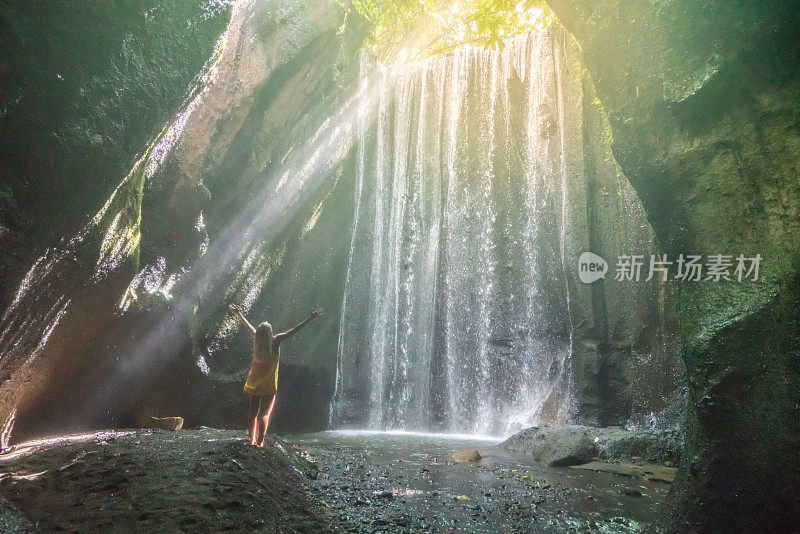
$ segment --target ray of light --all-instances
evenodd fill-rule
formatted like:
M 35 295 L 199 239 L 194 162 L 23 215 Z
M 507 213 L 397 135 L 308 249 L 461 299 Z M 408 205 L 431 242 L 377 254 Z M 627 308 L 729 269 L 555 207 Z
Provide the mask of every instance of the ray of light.
M 355 141 L 355 128 L 362 115 L 372 113 L 377 93 L 377 85 L 371 77 L 366 77 L 359 88 L 332 116 L 327 118 L 304 144 L 292 150 L 281 167 L 263 181 L 264 186 L 255 197 L 217 236 L 192 270 L 173 292 L 176 296 L 173 305 L 176 310 L 192 310 L 203 296 L 213 292 L 226 282 L 225 274 L 237 263 L 243 249 L 257 242 L 262 249 L 267 249 L 283 231 L 295 212 L 303 205 L 326 180 L 332 179 L 334 167 L 346 156 Z M 159 365 L 169 365 L 169 362 L 154 361 L 153 354 L 157 354 L 160 347 L 180 346 L 182 332 L 177 331 L 169 317 L 165 316 L 118 365 L 117 376 L 108 378 L 96 394 L 94 404 L 86 409 L 101 415 L 111 401 L 132 377 L 157 370 Z M 215 310 L 197 310 L 196 320 L 200 323 Z

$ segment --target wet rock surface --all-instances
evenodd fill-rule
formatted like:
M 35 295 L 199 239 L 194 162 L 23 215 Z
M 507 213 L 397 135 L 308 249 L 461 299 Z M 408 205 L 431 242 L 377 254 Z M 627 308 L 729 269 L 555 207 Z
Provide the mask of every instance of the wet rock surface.
M 597 449 L 591 437 L 589 427 L 569 426 L 571 427 L 547 428 L 539 428 L 535 427 L 521 432 L 510 438 L 501 445 L 506 450 L 523 453 L 533 458 L 544 465 L 555 466 L 564 466 L 577 465 L 588 462 L 597 453 Z
M 29 532 L 33 530 L 33 525 L 26 516 L 0 495 L 0 531 L 10 534 Z
M 88 434 L 71 440 L 55 439 L 29 442 L 0 454 L 0 490 L 9 503 L 8 509 L 0 501 L 0 526 L 17 523 L 19 531 L 209 531 L 214 530 L 319 531 L 324 527 L 306 494 L 307 473 L 311 465 L 299 458 L 297 449 L 285 441 L 270 439 L 266 449 L 255 448 L 246 443 L 244 432 L 203 429 L 187 431 L 142 430 Z M 27 526 L 20 510 L 30 521 Z
M 145 425 L 150 415 L 181 414 L 189 425 L 221 425 L 203 413 L 188 413 L 201 402 L 195 395 L 236 383 L 238 399 L 253 347 L 248 335 L 236 336 L 224 303 L 260 300 L 253 313 L 285 329 L 299 321 L 304 310 L 319 305 L 330 311 L 306 336 L 303 353 L 288 343 L 282 355 L 285 362 L 317 369 L 336 366 L 330 355 L 335 350 L 341 285 L 345 270 L 331 270 L 332 256 L 347 254 L 347 242 L 319 229 L 349 227 L 351 215 L 338 201 L 353 195 L 337 178 L 303 191 L 303 205 L 280 217 L 282 230 L 273 224 L 252 243 L 242 243 L 241 254 L 221 253 L 239 227 L 260 215 L 286 209 L 290 201 L 268 211 L 253 195 L 273 196 L 281 171 L 308 160 L 302 153 L 309 138 L 339 106 L 340 41 L 335 35 L 345 11 L 334 1 L 260 0 L 208 12 L 214 18 L 176 41 L 192 49 L 194 63 L 175 50 L 171 30 L 156 38 L 150 30 L 182 20 L 181 9 L 163 2 L 167 20 L 131 34 L 131 44 L 144 38 L 143 55 L 153 46 L 160 51 L 146 67 L 124 67 L 114 79 L 81 98 L 80 111 L 107 109 L 100 95 L 117 92 L 119 83 L 141 89 L 141 77 L 159 79 L 169 104 L 131 95 L 120 97 L 119 113 L 81 114 L 66 122 L 84 121 L 92 139 L 94 122 L 120 124 L 124 137 L 100 135 L 101 150 L 88 151 L 78 139 L 57 150 L 24 135 L 14 160 L 25 161 L 31 146 L 52 156 L 46 174 L 38 162 L 29 171 L 40 177 L 29 182 L 48 217 L 37 208 L 23 215 L 50 236 L 43 244 L 8 222 L 5 198 L 24 200 L 0 176 L 0 225 L 13 234 L 8 248 L 0 242 L 0 304 L 9 304 L 0 317 L 0 424 L 0 447 L 49 432 Z M 73 100 L 41 84 L 42 96 L 2 118 L 0 130 L 32 119 L 23 110 L 42 99 L 61 102 L 59 109 L 74 109 Z M 86 7 L 90 19 L 113 19 L 114 8 Z M 49 224 L 54 204 L 71 219 L 67 226 Z M 48 16 L 41 7 L 42 22 L 80 18 L 80 13 L 65 18 L 54 8 Z M 309 426 L 321 428 L 315 421 L 327 416 L 327 406 L 320 402 Z M 70 132 L 46 128 L 48 137 L 72 140 Z M 63 183 L 76 190 L 80 202 L 59 192 Z M 60 125 L 60 119 L 43 109 L 40 121 Z M 127 117 L 143 115 L 141 132 Z M 25 35 L 28 23 L 23 20 L 13 28 Z M 22 85 L 30 71 L 26 69 L 13 85 Z M 328 169 L 326 176 L 341 176 L 342 168 Z M 69 171 L 79 161 L 79 180 Z M 225 35 L 215 50 L 213 42 L 224 29 Z M 122 41 L 114 30 L 103 37 Z M 15 17 L 3 10 L 1 20 Z M 261 292 L 269 279 L 271 292 Z M 324 354 L 324 363 L 310 357 Z
M 2 67 L 3 86 L 0 92 L 0 150 L 3 154 L 0 171 L 0 307 L 5 308 L 13 300 L 18 285 L 36 258 L 46 249 L 77 232 L 107 199 L 111 190 L 130 169 L 136 153 L 140 152 L 182 105 L 231 17 L 226 3 L 208 1 L 181 3 L 151 0 L 129 4 L 27 3 L 4 4 L 0 9 L 0 24 L 3 28 Z

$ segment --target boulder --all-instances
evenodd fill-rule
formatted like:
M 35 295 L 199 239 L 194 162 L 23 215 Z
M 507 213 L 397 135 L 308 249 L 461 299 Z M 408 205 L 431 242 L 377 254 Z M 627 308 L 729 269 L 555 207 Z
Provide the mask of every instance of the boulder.
M 676 465 L 680 458 L 682 445 L 681 435 L 675 430 L 629 430 L 619 427 L 596 428 L 587 426 L 571 425 L 560 427 L 533 427 L 522 431 L 500 444 L 504 450 L 521 453 L 532 457 L 542 464 L 550 466 L 567 466 L 584 464 L 596 457 L 605 461 L 620 462 L 644 462 L 668 465 Z
M 465 463 L 474 463 L 479 462 L 482 458 L 479 452 L 475 449 L 463 449 L 455 452 L 451 454 L 451 458 L 454 462 Z
M 167 430 L 177 431 L 183 429 L 184 419 L 181 417 L 151 417 L 150 428 L 157 428 Z
M 583 464 L 590 461 L 597 453 L 597 449 L 590 435 L 591 428 L 577 425 L 571 425 L 562 427 L 534 427 L 525 430 L 513 436 L 499 446 L 509 451 L 525 453 L 541 463 L 550 466 L 567 466 Z

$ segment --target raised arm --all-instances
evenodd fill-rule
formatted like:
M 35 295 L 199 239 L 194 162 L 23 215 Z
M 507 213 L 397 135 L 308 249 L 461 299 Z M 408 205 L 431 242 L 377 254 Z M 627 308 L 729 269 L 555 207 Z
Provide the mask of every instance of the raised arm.
M 275 341 L 279 344 L 283 341 L 289 338 L 295 334 L 304 327 L 314 318 L 322 315 L 323 312 L 321 308 L 315 308 L 308 317 L 291 329 L 284 332 L 280 333 L 275 336 Z
M 241 310 L 237 305 L 233 304 L 229 304 L 229 310 L 236 315 L 249 331 L 252 337 L 255 338 L 256 330 L 254 326 L 245 318 Z

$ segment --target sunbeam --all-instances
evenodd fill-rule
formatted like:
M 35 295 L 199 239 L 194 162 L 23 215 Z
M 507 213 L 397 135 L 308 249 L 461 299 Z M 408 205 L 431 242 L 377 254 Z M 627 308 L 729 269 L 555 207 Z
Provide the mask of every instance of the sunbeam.
M 245 248 L 257 242 L 262 249 L 267 249 L 282 232 L 295 211 L 311 197 L 320 185 L 331 177 L 333 168 L 345 157 L 355 141 L 354 130 L 359 120 L 374 112 L 377 89 L 373 75 L 363 79 L 357 90 L 334 114 L 323 122 L 303 145 L 292 149 L 279 169 L 263 180 L 264 185 L 252 201 L 220 232 L 194 267 L 174 289 L 173 309 L 188 311 L 195 309 L 197 303 L 205 294 L 214 293 L 225 280 L 223 274 L 233 266 Z M 177 346 L 182 335 L 166 317 L 139 340 L 115 367 L 117 374 L 106 378 L 86 409 L 90 413 L 102 414 L 131 378 L 169 366 L 169 362 L 154 361 L 153 356 L 162 347 Z M 196 319 L 200 322 L 217 310 L 196 309 Z

